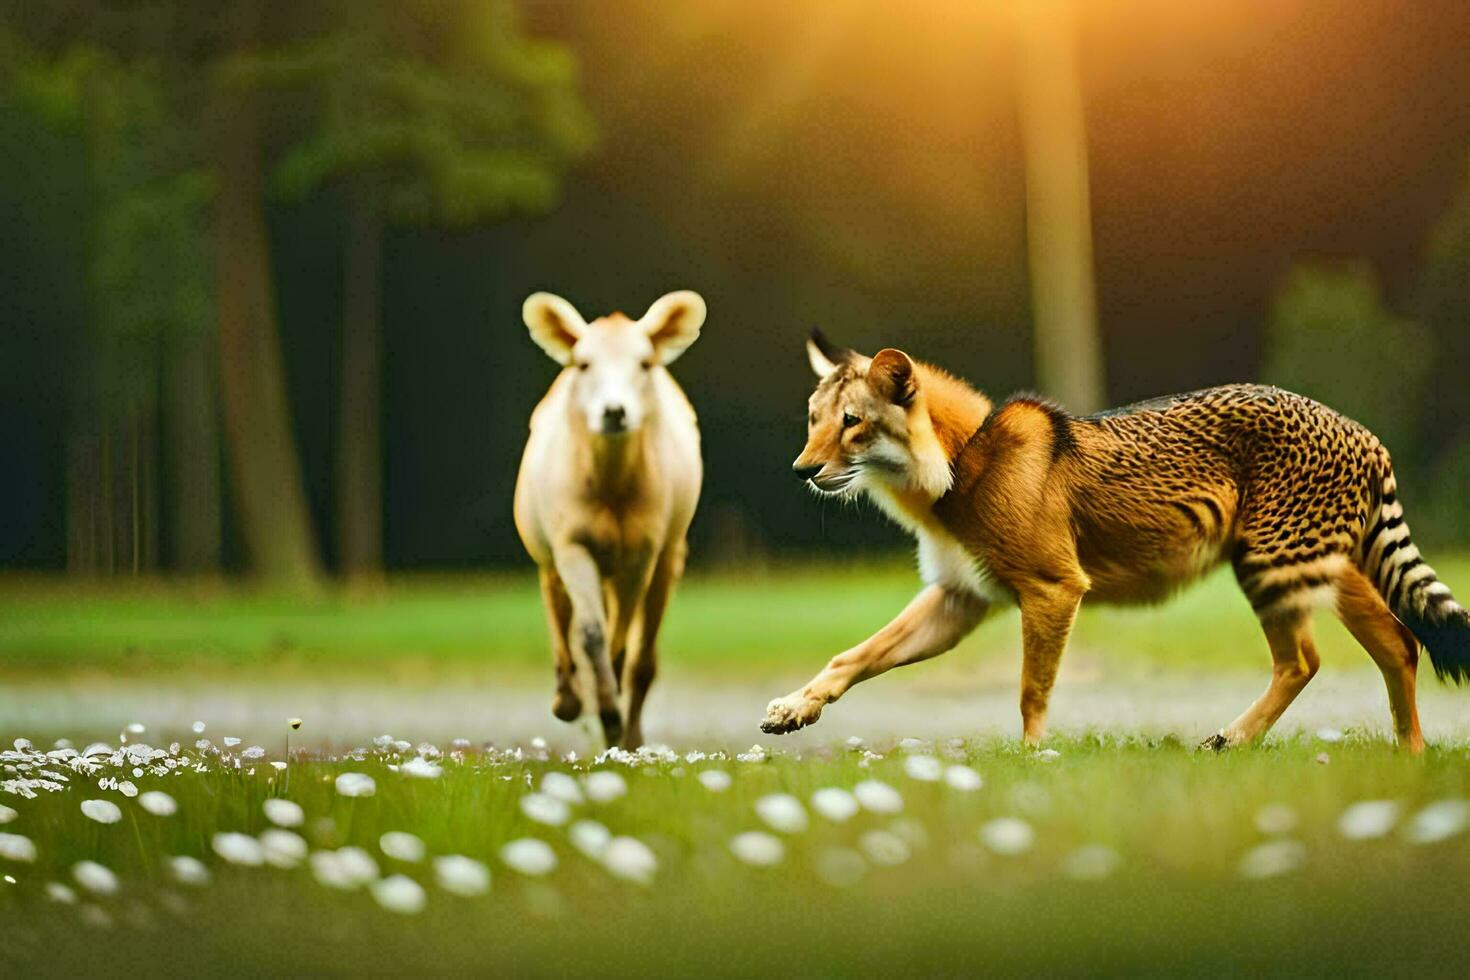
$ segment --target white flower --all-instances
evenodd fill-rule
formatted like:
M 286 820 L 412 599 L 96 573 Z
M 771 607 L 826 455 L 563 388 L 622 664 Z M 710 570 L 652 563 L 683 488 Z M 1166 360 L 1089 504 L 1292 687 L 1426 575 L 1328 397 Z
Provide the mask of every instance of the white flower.
M 632 837 L 620 836 L 612 839 L 607 845 L 602 854 L 602 862 L 609 872 L 616 877 L 642 884 L 651 882 L 657 869 L 657 859 L 653 852 L 641 841 Z
M 1412 843 L 1425 844 L 1438 842 L 1463 832 L 1470 818 L 1470 803 L 1461 799 L 1444 799 L 1429 804 L 1417 813 L 1404 829 L 1404 835 Z
M 903 807 L 903 799 L 896 789 L 887 784 L 877 780 L 867 780 L 857 784 L 853 790 L 854 796 L 862 807 L 874 813 L 888 814 L 900 812 Z
M 37 850 L 33 842 L 28 838 L 19 834 L 5 833 L 0 833 L 0 858 L 16 862 L 33 863 L 37 856 Z
M 555 853 L 550 846 L 541 840 L 533 838 L 521 838 L 509 842 L 502 847 L 499 853 L 502 861 L 512 869 L 528 876 L 541 876 L 549 873 L 557 867 L 557 859 Z
M 736 756 L 737 760 L 743 762 L 764 762 L 768 760 L 769 756 L 767 750 L 762 746 L 758 744 L 754 744 L 747 752 L 741 753 Z
M 0 805 L 0 825 L 6 824 L 15 820 L 18 816 L 18 812 L 12 808 L 4 805 Z
M 1036 835 L 1030 824 L 1020 818 L 1006 817 L 989 821 L 980 828 L 980 838 L 982 843 L 996 854 L 1007 856 L 1016 856 L 1024 853 L 1032 847 Z
M 1285 838 L 1272 840 L 1254 847 L 1243 856 L 1239 866 L 1239 872 L 1243 877 L 1257 879 L 1277 876 L 1299 869 L 1305 861 L 1306 851 L 1303 843 Z
M 811 807 L 828 820 L 835 822 L 845 822 L 856 814 L 861 807 L 852 793 L 845 789 L 837 787 L 825 787 L 814 791 L 810 799 Z
M 489 891 L 491 882 L 490 870 L 483 863 L 462 855 L 447 855 L 434 858 L 433 865 L 437 882 L 440 888 L 452 894 L 468 897 L 483 895 Z
M 138 791 L 135 785 L 130 781 L 124 781 L 118 784 L 117 788 L 125 797 L 132 798 L 138 796 Z
M 602 824 L 591 820 L 579 820 L 569 828 L 568 835 L 574 847 L 582 853 L 593 859 L 600 859 L 611 838 L 611 832 Z
M 527 817 L 535 822 L 551 826 L 561 826 L 570 818 L 570 810 L 567 803 L 543 793 L 530 793 L 520 799 L 520 809 Z
M 240 753 L 242 758 L 246 760 L 256 760 L 264 757 L 265 751 L 262 746 L 254 745 L 245 749 Z
M 594 802 L 601 803 L 609 802 L 627 794 L 627 785 L 621 774 L 608 770 L 599 770 L 586 775 L 584 782 L 587 797 Z
M 761 797 L 755 804 L 756 813 L 770 828 L 789 834 L 800 833 L 808 828 L 808 819 L 805 809 L 797 798 L 789 794 L 779 793 Z
M 274 867 L 290 869 L 298 866 L 307 856 L 308 847 L 304 839 L 292 831 L 278 828 L 270 828 L 261 833 L 259 839 L 265 861 Z
M 762 867 L 776 865 L 782 861 L 785 851 L 783 843 L 777 838 L 767 833 L 759 831 L 748 831 L 737 835 L 731 839 L 729 846 L 733 854 L 741 861 L 749 865 Z
M 1391 830 L 1398 820 L 1400 805 L 1394 800 L 1371 800 L 1355 803 L 1346 808 L 1338 820 L 1338 831 L 1344 838 L 1356 840 L 1381 838 Z
M 285 761 L 274 760 L 270 762 L 272 768 L 278 771 L 283 771 L 287 769 L 288 765 Z
M 939 759 L 931 755 L 921 754 L 913 754 L 906 757 L 904 761 L 905 772 L 909 777 L 918 781 L 929 782 L 935 782 L 943 777 L 943 766 Z
M 177 812 L 177 804 L 173 797 L 162 791 L 153 790 L 141 794 L 138 799 L 139 805 L 148 812 L 156 816 L 171 816 Z
M 1297 826 L 1298 818 L 1296 811 L 1289 805 L 1282 803 L 1265 804 L 1254 816 L 1254 825 L 1259 832 L 1268 836 L 1280 836 L 1291 832 Z
M 1343 732 L 1335 728 L 1327 727 L 1321 727 L 1316 732 L 1316 737 L 1320 740 L 1329 743 L 1334 743 L 1341 742 L 1344 737 Z
M 240 744 L 241 739 L 236 737 L 226 736 L 221 740 L 226 747 L 233 747 Z
M 924 740 L 911 737 L 907 737 L 900 740 L 898 747 L 901 751 L 908 754 L 921 753 L 927 753 L 931 747 L 931 743 Z
M 76 904 L 77 896 L 74 890 L 67 885 L 57 882 L 47 882 L 45 886 L 46 895 L 52 901 L 61 904 Z
M 267 819 L 272 823 L 281 827 L 298 827 L 304 822 L 304 812 L 301 806 L 293 801 L 282 798 L 269 798 L 263 801 L 262 808 Z
M 849 737 L 846 741 L 845 744 L 849 751 L 859 751 L 864 747 L 865 743 L 862 737 L 854 735 Z
M 966 765 L 956 764 L 946 768 L 944 775 L 945 780 L 949 787 L 955 790 L 966 792 L 978 791 L 983 785 L 982 777 L 972 768 Z
M 582 789 L 573 777 L 565 773 L 554 771 L 549 771 L 543 775 L 541 782 L 541 793 L 569 805 L 580 805 L 583 801 Z
M 412 777 L 433 779 L 442 775 L 442 767 L 435 763 L 421 756 L 417 756 L 403 763 L 399 768 L 399 772 Z
M 891 832 L 902 839 L 913 848 L 921 848 L 927 846 L 928 840 L 928 835 L 923 825 L 919 821 L 909 818 L 900 818 L 893 821 L 890 825 Z
M 102 865 L 89 860 L 84 860 L 74 865 L 72 871 L 74 879 L 86 890 L 98 894 L 113 894 L 118 890 L 119 882 L 114 872 Z
M 402 914 L 415 914 L 422 911 L 426 903 L 426 892 L 415 880 L 400 874 L 396 874 L 373 883 L 371 889 L 374 899 L 385 909 Z
M 862 835 L 859 842 L 863 851 L 874 864 L 886 866 L 896 866 L 907 861 L 911 853 L 908 843 L 896 834 L 882 830 L 872 830 Z
M 1055 749 L 1048 748 L 1040 750 L 1036 754 L 1036 758 L 1042 761 L 1053 761 L 1060 757 L 1061 753 Z
M 400 831 L 389 831 L 380 836 L 379 845 L 382 852 L 387 856 L 396 860 L 411 863 L 421 862 L 425 858 L 427 850 L 423 840 L 411 833 Z
M 861 854 L 849 848 L 841 847 L 831 847 L 821 852 L 815 860 L 814 869 L 817 875 L 826 883 L 834 887 L 847 887 L 857 883 L 867 871 L 867 863 Z
M 121 809 L 114 803 L 108 800 L 94 799 L 83 801 L 80 806 L 81 812 L 90 819 L 103 824 L 110 824 L 119 822 L 122 818 Z
M 191 856 L 174 856 L 167 859 L 170 872 L 175 879 L 182 884 L 193 886 L 203 886 L 209 884 L 211 877 L 209 869 L 199 860 Z
M 145 726 L 141 723 L 137 722 L 133 722 L 126 725 L 126 731 L 131 734 L 143 734 L 146 730 Z
M 368 853 L 357 847 L 344 847 L 335 851 L 323 850 L 311 852 L 308 863 L 316 880 L 324 886 L 341 890 L 352 890 L 377 879 L 379 873 L 377 864 Z
M 1071 853 L 1064 861 L 1063 870 L 1066 875 L 1076 880 L 1100 880 L 1113 874 L 1121 864 L 1121 856 L 1113 849 L 1105 845 L 1095 844 L 1084 846 Z
M 191 725 L 192 731 L 196 734 L 203 734 L 206 729 L 206 725 L 203 721 L 197 720 Z
M 732 784 L 732 779 L 729 773 L 723 770 L 715 769 L 707 769 L 698 773 L 697 778 L 703 787 L 711 792 L 723 792 L 729 789 Z
M 234 864 L 253 867 L 262 865 L 265 860 L 265 854 L 260 842 L 246 834 L 235 832 L 222 832 L 212 835 L 211 846 L 217 855 L 228 862 Z
M 365 774 L 353 772 L 345 772 L 337 776 L 335 780 L 335 789 L 339 795 L 347 797 L 369 797 L 374 795 L 376 790 L 375 782 L 372 777 Z

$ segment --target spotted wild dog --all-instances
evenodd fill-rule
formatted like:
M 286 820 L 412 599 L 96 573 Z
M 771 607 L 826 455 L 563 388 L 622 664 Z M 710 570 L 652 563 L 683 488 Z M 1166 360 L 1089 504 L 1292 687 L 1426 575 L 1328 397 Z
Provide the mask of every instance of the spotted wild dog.
M 1319 662 L 1310 632 L 1311 608 L 1329 604 L 1383 672 L 1398 741 L 1413 753 L 1423 748 L 1414 695 L 1419 643 L 1442 680 L 1470 679 L 1470 618 L 1411 543 L 1388 452 L 1369 430 L 1307 398 L 1267 386 L 1231 385 L 1159 399 L 1080 418 L 1038 398 L 1018 396 L 997 407 L 967 383 L 891 348 L 870 358 L 834 346 L 814 332 L 807 355 L 820 380 L 809 402 L 808 440 L 793 470 L 825 495 L 865 494 L 916 537 L 924 588 L 898 617 L 872 637 L 835 657 L 805 687 L 769 703 L 762 729 L 782 734 L 811 724 L 854 683 L 949 650 L 999 604 L 1020 606 L 1023 648 L 1020 706 L 1026 743 L 1043 738 L 1047 703 L 1077 610 L 1084 599 L 1117 603 L 1155 602 L 1228 560 L 1265 633 L 1274 665 L 1269 687 L 1259 699 L 1204 745 L 1217 749 L 1255 739 L 1269 729 L 1316 672 Z
M 697 339 L 707 311 L 700 295 L 685 290 L 661 297 L 638 322 L 616 313 L 587 324 L 567 300 L 544 292 L 527 298 L 522 315 L 534 341 L 563 368 L 534 412 L 514 494 L 514 518 L 525 547 L 537 564 L 555 660 L 557 688 L 552 711 L 561 720 L 574 721 L 583 709 L 575 678 L 579 662 L 589 666 L 604 735 L 609 745 L 641 745 L 641 712 L 656 671 L 655 643 L 671 590 L 684 568 L 687 532 L 702 486 L 702 460 L 695 412 L 666 367 Z M 626 711 L 617 704 L 620 690 L 626 692 Z

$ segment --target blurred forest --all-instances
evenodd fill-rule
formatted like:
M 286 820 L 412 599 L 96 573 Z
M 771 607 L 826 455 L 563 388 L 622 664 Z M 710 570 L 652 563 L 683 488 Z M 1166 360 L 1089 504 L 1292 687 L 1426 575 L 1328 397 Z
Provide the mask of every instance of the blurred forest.
M 564 294 L 588 317 L 619 309 L 635 315 L 668 289 L 698 289 L 711 308 L 703 336 L 674 370 L 701 415 L 707 484 L 693 534 L 694 560 L 705 564 L 892 548 L 903 539 L 876 517 L 811 499 L 790 476 L 811 383 L 800 342 L 812 325 L 857 348 L 899 345 L 996 393 L 1036 387 L 1078 411 L 1226 381 L 1261 379 L 1312 394 L 1375 429 L 1393 449 L 1419 537 L 1470 541 L 1470 329 L 1470 6 L 1457 2 L 1079 0 L 1055 5 L 694 0 L 581 3 L 492 0 L 49 0 L 0 0 L 0 567 L 96 574 L 243 572 L 308 590 L 329 574 L 370 581 L 385 570 L 522 564 L 509 503 L 529 413 L 555 373 L 520 325 L 520 301 L 537 288 Z

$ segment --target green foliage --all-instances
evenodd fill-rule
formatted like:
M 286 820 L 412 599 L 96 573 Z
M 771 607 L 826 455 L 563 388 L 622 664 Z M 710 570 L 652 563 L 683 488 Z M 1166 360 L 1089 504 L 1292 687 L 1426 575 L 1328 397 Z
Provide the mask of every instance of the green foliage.
M 462 226 L 512 214 L 544 212 L 558 200 L 561 172 L 590 148 L 593 129 L 577 92 L 574 62 L 562 46 L 524 37 L 514 5 L 507 2 L 390 2 L 353 3 L 334 30 L 276 50 L 235 59 L 231 71 L 242 81 L 306 92 L 314 105 L 314 125 L 284 154 L 275 172 L 276 188 L 287 197 L 300 197 L 338 178 L 367 175 L 391 219 Z
M 1276 296 L 1267 335 L 1262 377 L 1264 381 L 1313 397 L 1370 428 L 1390 448 L 1400 469 L 1417 463 L 1422 406 L 1420 393 L 1434 360 L 1433 338 L 1421 325 L 1398 316 L 1385 307 L 1378 280 L 1365 263 L 1338 266 L 1310 265 L 1294 269 Z

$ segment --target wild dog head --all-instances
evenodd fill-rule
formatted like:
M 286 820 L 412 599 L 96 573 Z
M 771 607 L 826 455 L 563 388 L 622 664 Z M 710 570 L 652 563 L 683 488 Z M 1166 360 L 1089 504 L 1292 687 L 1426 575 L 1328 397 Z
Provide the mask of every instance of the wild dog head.
M 707 311 L 702 297 L 691 291 L 678 291 L 663 296 L 636 322 L 617 312 L 588 324 L 568 301 L 551 293 L 537 292 L 523 304 L 523 318 L 534 341 L 554 360 L 572 374 L 571 401 L 584 416 L 590 433 L 614 438 L 637 431 L 652 414 L 655 406 L 654 375 L 672 362 L 697 339 Z
M 949 460 L 935 435 L 924 389 L 925 371 L 903 352 L 888 347 L 870 358 L 833 344 L 816 330 L 806 344 L 811 367 L 820 380 L 809 400 L 807 443 L 792 466 L 797 475 L 819 491 L 834 495 L 866 490 L 888 489 L 918 491 L 935 500 L 949 489 L 952 477 Z

